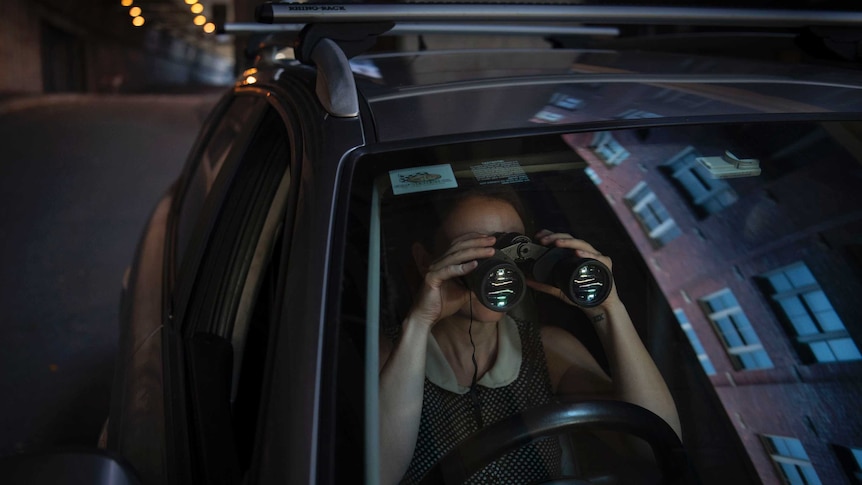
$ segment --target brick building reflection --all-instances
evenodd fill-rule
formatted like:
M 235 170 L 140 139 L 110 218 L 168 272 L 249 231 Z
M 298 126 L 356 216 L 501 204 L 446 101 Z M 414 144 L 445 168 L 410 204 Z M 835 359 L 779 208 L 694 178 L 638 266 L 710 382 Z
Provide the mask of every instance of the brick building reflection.
M 860 192 L 862 148 L 855 133 L 857 124 L 793 124 L 636 129 L 566 136 L 566 140 L 589 165 L 590 174 L 639 249 L 667 299 L 764 483 L 860 483 L 862 454 L 862 420 L 857 409 L 862 399 L 862 359 L 858 342 L 862 342 L 862 316 L 860 270 L 862 239 L 862 196 Z M 728 149 L 760 159 L 763 172 L 757 177 L 714 179 L 698 162 L 697 157 L 721 155 Z M 645 112 L 625 112 L 620 117 L 641 118 L 656 116 Z

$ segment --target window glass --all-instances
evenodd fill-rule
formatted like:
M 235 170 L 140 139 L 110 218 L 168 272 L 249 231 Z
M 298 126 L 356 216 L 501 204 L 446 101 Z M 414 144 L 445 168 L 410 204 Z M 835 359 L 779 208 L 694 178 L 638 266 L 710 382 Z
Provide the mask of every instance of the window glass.
M 626 200 L 646 233 L 652 242 L 658 246 L 663 246 L 681 234 L 674 220 L 670 216 L 666 208 L 644 182 L 640 182 L 626 196 Z
M 775 436 L 763 436 L 763 441 L 785 484 L 817 485 L 821 482 L 800 441 L 794 438 Z
M 703 217 L 718 212 L 737 201 L 737 196 L 727 182 L 711 177 L 708 171 L 699 160 L 703 157 L 694 147 L 689 146 L 661 165 L 665 172 L 676 184 L 677 188 L 684 197 L 697 216 Z
M 862 125 L 855 123 L 759 123 L 656 127 L 569 134 L 558 136 L 459 144 L 366 155 L 358 161 L 351 188 L 349 231 L 351 278 L 345 274 L 342 297 L 343 328 L 380 342 L 380 353 L 357 351 L 375 366 L 360 381 L 383 378 L 376 365 L 386 363 L 405 335 L 405 328 L 430 268 L 462 249 L 450 249 L 455 232 L 444 231 L 447 210 L 472 191 L 505 193 L 524 225 L 516 228 L 533 241 L 541 228 L 582 239 L 611 259 L 615 284 L 642 342 L 672 393 L 692 463 L 712 463 L 698 472 L 717 483 L 775 482 L 778 476 L 789 483 L 835 483 L 846 472 L 823 457 L 827 437 L 851 441 L 862 420 L 852 403 L 862 401 L 859 343 L 862 336 L 860 233 L 862 206 L 856 178 L 862 158 Z M 598 328 L 586 313 L 563 303 L 531 282 L 524 298 L 506 315 L 542 332 L 564 331 L 559 341 L 575 338 L 613 382 L 612 365 Z M 458 348 L 447 341 L 424 350 L 434 380 L 442 369 L 464 398 L 434 417 L 442 426 L 463 425 L 463 434 L 441 447 L 449 449 L 475 429 L 534 405 L 521 403 L 498 415 L 476 418 L 470 329 L 465 327 Z M 458 278 L 458 285 L 477 295 L 488 288 L 488 300 L 503 302 L 519 284 L 506 270 L 476 279 Z M 794 438 L 763 440 L 759 432 L 783 433 L 789 416 L 805 417 Z M 482 397 L 482 378 L 492 367 L 477 347 L 476 384 Z M 376 383 L 366 389 L 366 406 L 373 410 L 383 395 Z M 367 440 L 384 461 L 393 459 L 391 450 L 374 440 Z M 425 400 L 434 381 L 428 378 L 414 392 Z M 622 163 L 608 163 L 608 154 L 623 152 L 628 154 Z M 670 170 L 669 161 L 682 164 L 684 182 Z M 471 351 L 453 364 L 450 360 L 460 347 Z M 545 359 L 553 359 L 552 349 L 539 341 Z M 486 310 L 472 299 L 474 316 Z M 700 204 L 712 195 L 719 205 Z M 562 397 L 553 391 L 546 398 L 554 402 Z M 419 406 L 429 408 L 441 403 L 426 401 Z M 459 308 L 469 321 L 471 308 Z M 728 451 L 715 454 L 716 442 Z M 496 232 L 490 225 L 478 233 Z M 603 142 L 610 151 L 596 150 Z M 425 457 L 429 467 L 437 460 Z
M 705 297 L 702 301 L 708 311 L 707 316 L 715 325 L 736 368 L 741 369 L 757 369 L 773 367 L 772 363 L 762 346 L 759 338 L 734 296 L 729 290 L 725 289 L 715 294 Z
M 803 262 L 797 262 L 791 265 L 774 270 L 764 276 L 771 286 L 772 291 L 767 293 L 777 305 L 779 315 L 789 322 L 791 338 L 794 338 L 803 360 L 807 362 L 830 362 L 862 359 L 862 355 L 852 339 L 848 338 L 849 333 L 824 292 L 820 287 L 810 270 Z
M 186 188 L 180 205 L 176 245 L 177 267 L 179 267 L 184 257 L 193 230 L 204 206 L 204 202 L 212 187 L 232 148 L 241 137 L 242 132 L 249 129 L 249 123 L 254 115 L 265 102 L 262 97 L 238 96 L 231 103 L 218 121 L 197 155 L 196 159 L 192 161 L 192 169 L 187 176 Z
M 289 196 L 291 151 L 287 129 L 278 111 L 267 106 L 257 129 L 252 129 L 248 143 L 244 143 L 229 184 L 222 193 L 208 239 L 201 249 L 201 262 L 194 277 L 183 278 L 177 288 L 175 318 L 185 340 L 192 347 L 185 362 L 189 369 L 187 386 L 193 411 L 198 418 L 192 427 L 193 439 L 202 444 L 196 451 L 203 467 L 222 467 L 245 473 L 250 466 L 257 430 L 269 336 L 279 297 L 276 290 L 280 263 L 276 248 L 284 222 L 284 211 Z M 193 346 L 218 341 L 221 354 L 208 353 Z

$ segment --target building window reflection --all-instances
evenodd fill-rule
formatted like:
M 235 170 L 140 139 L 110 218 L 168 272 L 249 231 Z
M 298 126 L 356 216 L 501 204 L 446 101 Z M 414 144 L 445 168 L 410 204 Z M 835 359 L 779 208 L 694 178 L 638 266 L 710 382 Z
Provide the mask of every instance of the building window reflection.
M 697 355 L 698 359 L 707 375 L 715 375 L 716 373 L 715 369 L 710 359 L 687 317 L 682 309 L 675 309 L 674 313 L 681 327 L 688 339 L 692 347 Z
M 713 178 L 706 169 L 696 159 L 701 156 L 694 147 L 688 146 L 667 161 L 662 166 L 663 170 L 673 181 L 688 203 L 699 217 L 704 217 L 719 212 L 737 201 L 738 197 L 735 192 L 726 181 Z
M 798 262 L 761 276 L 766 282 L 765 289 L 796 342 L 803 360 L 809 363 L 860 360 L 862 356 L 830 302 L 807 266 L 803 262 Z
M 681 231 L 674 220 L 668 213 L 665 207 L 645 182 L 641 181 L 624 197 L 626 201 L 636 216 L 640 224 L 655 246 L 662 247 L 672 240 L 681 235 Z
M 629 109 L 617 115 L 616 117 L 622 119 L 641 119 L 660 118 L 661 115 L 651 112 L 635 109 Z
M 785 437 L 763 435 L 762 439 L 769 455 L 780 473 L 784 483 L 792 485 L 820 485 L 821 481 L 817 475 L 811 462 L 801 443 L 798 439 Z
M 735 297 L 729 289 L 726 288 L 704 297 L 700 301 L 708 318 L 712 323 L 725 346 L 736 370 L 746 370 L 772 368 L 773 364 L 763 347 L 759 338 Z
M 610 132 L 605 131 L 596 133 L 589 147 L 602 161 L 609 166 L 614 166 L 618 165 L 628 158 L 630 154 L 613 136 Z
M 558 92 L 553 94 L 550 100 L 550 104 L 564 109 L 571 110 L 576 110 L 580 108 L 583 104 L 583 100 L 574 97 L 566 94 Z
M 852 483 L 858 484 L 862 484 L 862 448 L 839 446 L 835 445 L 834 448 L 837 455 L 840 461 Z

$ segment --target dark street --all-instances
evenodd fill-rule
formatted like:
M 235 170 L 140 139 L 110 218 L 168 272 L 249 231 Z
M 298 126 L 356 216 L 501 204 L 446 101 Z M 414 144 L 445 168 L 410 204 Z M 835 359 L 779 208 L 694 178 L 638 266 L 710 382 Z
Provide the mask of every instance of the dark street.
M 0 101 L 0 196 L 4 209 L 0 213 L 0 291 L 0 316 L 2 422 L 0 426 L 0 455 L 70 445 L 94 445 L 107 414 L 117 341 L 119 297 L 124 270 L 131 261 L 138 237 L 156 201 L 178 174 L 199 128 L 216 97 L 205 95 L 100 96 L 72 95 Z

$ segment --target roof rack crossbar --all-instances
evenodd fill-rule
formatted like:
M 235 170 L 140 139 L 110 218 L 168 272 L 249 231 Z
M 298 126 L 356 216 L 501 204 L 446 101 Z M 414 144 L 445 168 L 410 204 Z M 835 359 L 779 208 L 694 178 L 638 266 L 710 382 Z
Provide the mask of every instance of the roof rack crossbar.
M 398 4 L 330 4 L 264 3 L 257 8 L 257 21 L 266 23 L 363 22 L 385 21 L 404 22 L 516 22 L 525 23 L 548 22 L 580 22 L 606 24 L 638 24 L 669 25 L 673 24 L 778 27 L 802 27 L 816 25 L 841 26 L 862 26 L 862 12 L 856 11 L 765 9 L 748 8 L 629 6 L 624 5 L 602 6 L 567 5 L 463 4 L 430 3 Z
M 447 23 L 443 24 L 414 22 L 398 23 L 389 31 L 380 35 L 413 35 L 448 34 L 471 35 L 523 35 L 617 37 L 621 33 L 617 27 L 592 26 L 532 25 L 527 25 L 476 23 Z M 236 34 L 245 33 L 281 33 L 300 32 L 305 25 L 300 23 L 267 24 L 257 23 L 225 23 L 220 33 Z

